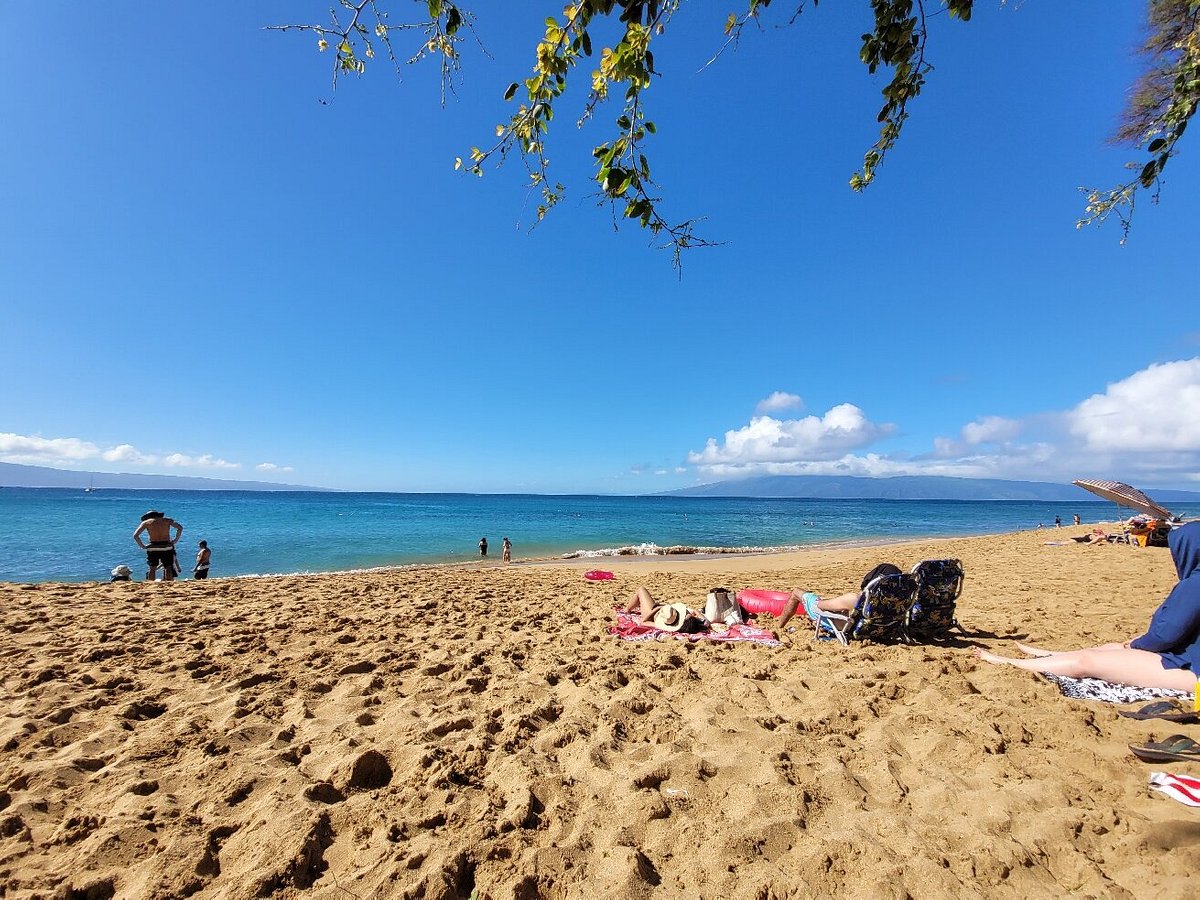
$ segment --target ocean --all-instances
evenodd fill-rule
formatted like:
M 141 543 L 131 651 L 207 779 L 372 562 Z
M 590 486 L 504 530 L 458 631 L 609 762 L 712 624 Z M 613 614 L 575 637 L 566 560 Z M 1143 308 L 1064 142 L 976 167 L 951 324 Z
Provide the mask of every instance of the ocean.
M 199 540 L 206 540 L 213 552 L 212 577 L 340 571 L 420 564 L 476 561 L 481 536 L 489 541 L 489 559 L 499 560 L 503 536 L 512 539 L 514 560 L 574 555 L 598 559 L 624 552 L 652 553 L 668 546 L 746 552 L 817 545 L 1008 532 L 1053 525 L 1056 515 L 1069 524 L 1077 513 L 1085 523 L 1117 519 L 1117 506 L 1106 502 L 849 500 L 706 498 L 659 496 L 574 496 L 292 492 L 96 490 L 0 487 L 0 582 L 64 582 L 106 581 L 115 565 L 128 564 L 137 579 L 145 575 L 145 556 L 130 539 L 144 511 L 157 508 L 186 528 L 178 547 L 185 577 L 191 570 Z M 1188 517 L 1200 515 L 1200 504 L 1174 511 Z

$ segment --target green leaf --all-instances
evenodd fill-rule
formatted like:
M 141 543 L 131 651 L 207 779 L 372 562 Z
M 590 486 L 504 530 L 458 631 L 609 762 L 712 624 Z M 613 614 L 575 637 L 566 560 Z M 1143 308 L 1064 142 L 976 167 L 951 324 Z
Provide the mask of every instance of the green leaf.
M 518 84 L 514 82 L 507 88 L 504 94 L 504 100 L 507 101 L 512 99 L 518 89 Z
M 1164 147 L 1166 146 L 1166 140 L 1162 138 L 1157 138 L 1150 143 L 1147 149 L 1149 153 L 1156 153 Z

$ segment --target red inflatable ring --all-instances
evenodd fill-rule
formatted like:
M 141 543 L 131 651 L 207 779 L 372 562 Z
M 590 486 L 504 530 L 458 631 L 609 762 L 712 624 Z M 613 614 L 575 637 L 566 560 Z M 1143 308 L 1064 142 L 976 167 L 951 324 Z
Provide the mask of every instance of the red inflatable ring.
M 777 616 L 781 615 L 790 597 L 790 591 L 748 589 L 737 593 L 737 600 L 744 609 L 752 614 L 765 613 Z
M 592 570 L 584 573 L 584 578 L 591 581 L 603 581 L 612 580 L 614 577 L 612 571 Z

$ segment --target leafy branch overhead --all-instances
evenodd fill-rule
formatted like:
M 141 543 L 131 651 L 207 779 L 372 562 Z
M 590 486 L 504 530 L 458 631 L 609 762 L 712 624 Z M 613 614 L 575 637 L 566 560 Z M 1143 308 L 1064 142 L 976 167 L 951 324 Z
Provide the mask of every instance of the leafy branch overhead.
M 1138 171 L 1137 176 L 1114 188 L 1104 190 L 1084 187 L 1088 202 L 1085 213 L 1076 227 L 1102 222 L 1114 214 L 1122 225 L 1122 244 L 1127 240 L 1138 190 L 1152 188 L 1151 200 L 1157 201 L 1161 187 L 1161 175 L 1200 103 L 1200 0 L 1149 0 L 1148 33 L 1141 52 L 1147 61 L 1145 72 L 1135 86 L 1114 142 L 1142 149 L 1151 156 L 1144 164 L 1130 163 L 1127 168 Z
M 677 263 L 681 250 L 710 243 L 695 234 L 695 219 L 673 223 L 663 215 L 646 148 L 657 129 L 647 114 L 644 96 L 658 75 L 652 47 L 684 5 L 686 0 L 568 0 L 560 17 L 547 17 L 529 77 L 509 85 L 503 98 L 518 105 L 507 120 L 496 127 L 496 141 L 456 160 L 456 167 L 481 176 L 489 160 L 500 162 L 516 150 L 541 196 L 536 212 L 539 221 L 564 197 L 565 187 L 550 177 L 546 143 L 558 101 L 566 91 L 571 73 L 582 64 L 591 67 L 589 91 L 576 122 L 581 128 L 605 102 L 617 97 L 620 107 L 607 138 L 593 149 L 598 196 L 611 206 L 615 218 L 633 220 L 674 251 Z M 1108 191 L 1089 189 L 1087 210 L 1079 225 L 1102 221 L 1115 213 L 1127 234 L 1138 189 L 1159 188 L 1160 177 L 1200 99 L 1200 0 L 1148 0 L 1150 33 L 1145 49 L 1149 67 L 1134 96 L 1118 138 L 1151 154 L 1136 178 Z M 333 51 L 333 87 L 341 74 L 363 74 L 380 47 L 399 73 L 400 69 L 392 38 L 412 33 L 417 38 L 406 60 L 411 64 L 432 56 L 440 61 L 443 99 L 461 70 L 463 30 L 471 31 L 476 17 L 454 0 L 413 0 L 421 10 L 416 22 L 392 23 L 383 0 L 338 0 L 327 25 L 277 25 L 271 29 L 312 33 L 321 52 Z M 873 181 L 880 165 L 899 140 L 913 100 L 918 97 L 932 68 L 927 58 L 927 16 L 943 11 L 964 23 L 971 18 L 974 0 L 861 0 L 870 4 L 875 28 L 863 35 L 859 55 L 871 75 L 884 68 L 892 77 L 882 89 L 879 139 L 866 151 L 861 168 L 850 178 L 850 188 L 860 192 Z M 740 0 L 746 8 L 727 17 L 724 43 L 713 56 L 739 41 L 748 24 L 759 26 L 773 0 Z M 614 22 L 620 39 L 594 53 L 593 30 L 599 21 Z M 791 0 L 792 23 L 811 5 L 817 8 L 821 0 Z

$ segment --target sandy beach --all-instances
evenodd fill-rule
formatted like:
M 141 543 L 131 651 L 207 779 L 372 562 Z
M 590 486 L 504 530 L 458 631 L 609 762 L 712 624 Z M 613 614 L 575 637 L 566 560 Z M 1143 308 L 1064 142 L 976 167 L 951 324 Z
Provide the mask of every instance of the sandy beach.
M 1141 763 L 1126 745 L 1179 732 L 1200 738 L 1200 727 L 1122 719 L 1114 706 L 1067 699 L 1039 676 L 974 660 L 972 645 L 1009 653 L 1014 639 L 1057 647 L 1081 646 L 1138 635 L 1176 577 L 1166 549 L 1048 544 L 1088 530 L 1064 528 L 1007 535 L 739 558 L 607 560 L 160 584 L 0 584 L 0 898 L 504 898 L 1063 897 L 1193 897 L 1200 893 L 1200 813 L 1148 790 L 1150 770 L 1200 774 L 1200 765 Z M 749 644 L 620 641 L 609 634 L 613 604 L 642 582 L 658 596 L 699 605 L 711 586 L 851 590 L 874 562 L 960 557 L 968 575 L 958 617 L 972 637 L 939 647 L 817 644 L 803 623 L 776 648 Z M 613 582 L 590 584 L 581 573 L 597 566 L 615 572 Z

